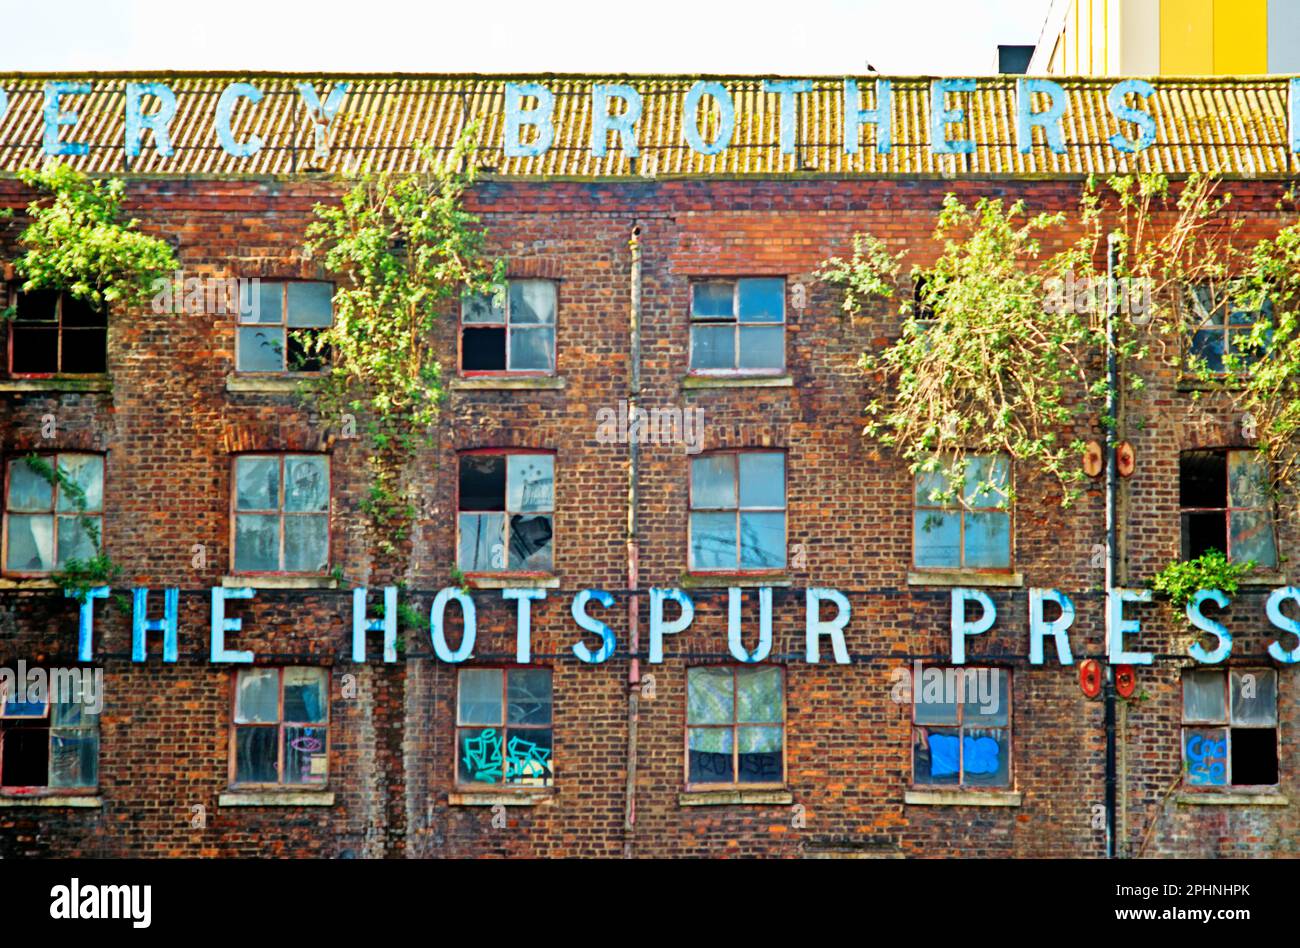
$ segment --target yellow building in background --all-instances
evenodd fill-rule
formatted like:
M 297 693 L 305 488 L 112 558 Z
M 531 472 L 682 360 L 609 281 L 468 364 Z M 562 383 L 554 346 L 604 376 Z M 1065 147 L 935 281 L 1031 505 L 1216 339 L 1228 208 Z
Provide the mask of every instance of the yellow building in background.
M 1184 75 L 1240 75 L 1300 73 L 1300 0 L 1054 0 L 1028 70 L 1029 74 L 1159 76 Z

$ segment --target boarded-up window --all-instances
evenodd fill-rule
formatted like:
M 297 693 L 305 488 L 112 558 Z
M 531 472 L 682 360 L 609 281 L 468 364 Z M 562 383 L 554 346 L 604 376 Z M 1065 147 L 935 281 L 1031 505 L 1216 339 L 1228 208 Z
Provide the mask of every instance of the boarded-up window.
M 232 758 L 231 773 L 233 784 L 275 786 L 324 785 L 328 778 L 329 677 L 326 669 L 315 667 L 241 669 L 236 673 L 231 745 Z
M 1270 786 L 1278 784 L 1277 672 L 1271 669 L 1188 669 L 1183 672 L 1183 720 L 1182 736 L 1185 783 L 1193 787 Z
M 461 669 L 458 674 L 457 712 L 457 782 L 461 784 L 493 784 L 524 787 L 549 787 L 554 780 L 552 714 L 552 682 L 549 668 L 505 668 Z
M 738 666 L 696 666 L 687 670 L 686 785 L 708 787 L 750 785 L 783 786 L 785 779 L 785 717 L 784 668 L 768 665 Z

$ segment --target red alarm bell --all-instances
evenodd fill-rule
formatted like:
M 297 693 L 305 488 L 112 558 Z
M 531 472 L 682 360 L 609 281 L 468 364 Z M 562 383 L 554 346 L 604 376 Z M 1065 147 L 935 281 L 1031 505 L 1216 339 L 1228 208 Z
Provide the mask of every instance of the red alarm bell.
M 1136 687 L 1136 679 L 1135 668 L 1131 665 L 1126 664 L 1115 666 L 1115 687 L 1118 694 L 1125 699 L 1131 697 Z
M 1096 659 L 1085 659 L 1080 663 L 1079 670 L 1080 687 L 1086 697 L 1095 698 L 1100 694 L 1102 682 L 1101 664 Z

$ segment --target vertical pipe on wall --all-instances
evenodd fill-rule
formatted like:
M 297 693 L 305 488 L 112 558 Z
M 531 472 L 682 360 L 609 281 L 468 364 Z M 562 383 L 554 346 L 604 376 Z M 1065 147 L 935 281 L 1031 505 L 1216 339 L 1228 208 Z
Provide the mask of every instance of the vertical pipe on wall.
M 1105 587 L 1108 597 L 1117 584 L 1119 560 L 1117 536 L 1117 510 L 1118 480 L 1117 448 L 1119 421 L 1119 385 L 1116 269 L 1119 250 L 1117 234 L 1111 233 L 1107 241 L 1106 371 L 1107 375 L 1105 501 L 1106 556 L 1105 569 Z M 1117 790 L 1116 741 L 1116 698 L 1113 667 L 1107 661 L 1104 688 L 1106 747 L 1105 775 L 1106 857 L 1113 858 L 1116 854 L 1116 812 Z M 1111 626 L 1111 609 L 1106 609 L 1106 640 L 1108 649 L 1115 631 Z
M 635 836 L 637 759 L 640 693 L 639 658 L 639 598 L 635 592 L 639 582 L 638 515 L 639 495 L 639 426 L 635 433 L 629 420 L 629 448 L 626 527 L 629 649 L 630 655 L 628 678 L 628 742 L 626 766 L 626 793 L 624 839 L 624 856 L 629 859 L 633 854 Z M 642 287 L 640 225 L 634 225 L 629 236 L 630 264 L 630 307 L 629 311 L 630 353 L 630 374 L 627 401 L 627 418 L 632 419 L 639 406 L 641 383 L 641 295 Z

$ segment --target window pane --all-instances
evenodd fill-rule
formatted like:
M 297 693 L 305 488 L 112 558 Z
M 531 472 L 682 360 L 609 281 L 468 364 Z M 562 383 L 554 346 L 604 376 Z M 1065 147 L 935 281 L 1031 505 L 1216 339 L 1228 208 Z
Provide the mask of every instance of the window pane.
M 241 318 L 242 322 L 269 324 L 283 323 L 283 282 L 257 279 L 252 285 L 254 303 L 251 312 Z
M 1010 514 L 999 512 L 971 513 L 963 513 L 965 521 L 965 566 L 973 568 L 1010 568 Z
M 785 280 L 778 278 L 752 278 L 738 280 L 739 318 L 742 322 L 779 322 L 783 320 L 784 308 Z
M 238 514 L 236 518 L 235 557 L 235 569 L 242 572 L 275 571 L 280 570 L 279 551 L 279 539 L 280 517 L 273 515 L 256 515 Z
M 462 323 L 505 323 L 504 293 L 500 305 L 494 305 L 494 295 L 482 295 L 474 294 L 462 298 Z
M 521 280 L 511 282 L 509 286 L 510 308 L 510 323 L 515 324 L 555 324 L 556 288 L 554 282 L 541 280 Z
M 784 367 L 784 329 L 780 327 L 764 327 L 746 326 L 740 328 L 740 350 L 738 367 L 742 369 L 780 369 Z
M 54 373 L 58 371 L 58 330 L 54 328 L 35 328 L 16 322 L 10 326 L 10 335 L 12 346 L 12 370 L 17 373 Z
M 236 461 L 236 509 L 241 510 L 277 510 L 280 505 L 279 496 L 280 461 L 278 457 L 238 457 Z
M 549 371 L 553 369 L 554 334 L 555 330 L 551 327 L 525 328 L 512 327 L 510 331 L 510 354 L 509 369 L 514 370 Z
M 461 513 L 459 520 L 458 566 L 464 571 L 477 572 L 505 569 L 506 564 L 504 530 L 505 515 L 501 513 L 475 514 Z
M 25 292 L 17 294 L 17 307 L 16 322 L 20 323 L 31 322 L 49 322 L 56 321 L 58 317 L 57 308 L 60 294 L 56 291 L 45 290 L 41 291 Z
M 307 328 L 328 328 L 332 321 L 332 298 L 335 289 L 332 284 L 325 282 L 290 282 L 287 289 L 288 301 L 287 323 L 290 327 Z
M 329 511 L 329 470 L 328 459 L 323 456 L 288 456 L 284 462 L 285 488 L 285 510 L 290 511 L 319 512 Z
M 783 720 L 783 685 L 781 668 L 769 667 L 735 669 L 738 690 L 737 699 L 737 720 L 747 722 L 779 722 Z
M 919 510 L 914 512 L 914 551 L 915 565 L 920 568 L 956 568 L 960 566 L 960 515 L 955 513 L 947 514 L 934 510 Z
M 80 517 L 58 516 L 57 563 L 61 569 L 71 560 L 87 560 L 95 557 L 99 550 L 96 540 L 88 527 L 93 527 L 97 532 L 102 530 L 100 517 Z
M 740 568 L 747 569 L 779 568 L 785 565 L 786 552 L 785 535 L 785 513 L 757 513 L 743 512 L 739 517 L 740 543 Z
M 0 763 L 0 774 L 3 778 L 3 787 L 45 787 L 49 778 L 49 763 L 50 737 L 48 729 L 41 727 L 17 727 L 6 725 L 3 730 L 3 739 L 0 743 L 3 759 Z
M 285 727 L 284 732 L 284 754 L 285 770 L 283 782 L 287 784 L 319 784 L 326 782 L 328 771 L 327 729 L 320 727 Z
M 98 735 L 95 729 L 54 730 L 51 735 L 49 782 L 50 787 L 94 787 L 97 783 Z
M 915 476 L 915 501 L 918 505 L 931 506 L 941 506 L 954 504 L 956 497 L 944 497 L 948 489 L 948 480 L 942 471 L 919 471 Z
M 552 761 L 553 747 L 553 734 L 550 728 L 530 728 L 526 729 L 508 729 L 506 733 L 505 760 L 505 782 L 512 785 L 527 786 L 551 786 L 553 779 Z
M 975 786 L 1005 786 L 1009 784 L 1009 743 L 1005 729 L 966 728 L 963 737 L 963 778 L 965 784 Z
M 284 711 L 283 720 L 301 723 L 325 723 L 327 719 L 328 681 L 324 668 L 286 668 L 283 673 L 284 701 Z
M 459 510 L 464 511 L 486 510 L 491 511 L 501 511 L 505 509 L 507 459 L 505 455 L 461 454 L 459 464 Z
M 11 514 L 5 519 L 8 533 L 7 544 L 6 570 L 18 572 L 51 571 L 54 567 L 53 533 L 54 521 L 52 516 L 39 516 Z
M 1264 507 L 1269 504 L 1268 491 L 1267 467 L 1253 451 L 1233 451 L 1228 454 L 1227 465 L 1229 506 L 1237 507 Z
M 1239 563 L 1252 560 L 1259 566 L 1271 568 L 1277 566 L 1277 560 L 1272 525 L 1272 518 L 1269 510 L 1233 510 L 1229 515 L 1230 543 L 1233 561 Z
M 693 509 L 716 508 L 733 508 L 737 507 L 736 483 L 736 455 L 719 454 L 693 458 L 691 470 L 692 475 L 690 504 Z
M 739 455 L 740 506 L 748 508 L 759 507 L 785 508 L 785 455 L 780 453 L 750 453 Z
M 275 669 L 251 669 L 238 672 L 235 719 L 236 723 L 273 723 L 279 720 L 279 672 Z
M 1275 725 L 1277 721 L 1277 684 L 1276 671 L 1269 669 L 1230 672 L 1231 723 L 1235 725 Z
M 1008 461 L 1003 456 L 968 456 L 964 477 L 965 482 L 964 491 L 967 503 L 974 507 L 999 507 L 1006 504 L 1008 489 Z
M 1224 369 L 1225 332 L 1221 329 L 1197 330 L 1193 335 L 1190 349 L 1190 353 L 1197 366 L 1214 373 L 1222 373 Z
M 458 781 L 462 783 L 484 782 L 489 783 L 500 783 L 503 778 L 503 743 L 502 732 L 499 728 L 459 729 L 458 736 Z
M 101 307 L 96 307 L 88 301 L 78 299 L 70 294 L 64 294 L 62 301 L 62 308 L 61 321 L 64 328 L 102 327 L 107 325 L 106 310 Z
M 59 468 L 64 476 L 76 489 L 70 489 L 60 484 L 58 495 L 58 509 L 62 511 L 74 511 L 99 512 L 102 508 L 103 457 L 94 455 L 60 455 L 58 459 Z
M 695 569 L 705 569 L 736 568 L 738 562 L 736 546 L 737 517 L 732 513 L 692 513 L 690 520 L 691 533 L 690 544 L 690 568 Z
M 1184 508 L 1222 508 L 1226 505 L 1227 489 L 1227 460 L 1222 452 L 1185 452 L 1180 455 L 1179 483 L 1180 487 L 1180 506 Z
M 506 359 L 506 331 L 504 327 L 467 328 L 463 331 L 462 342 L 462 368 L 466 371 L 503 371 L 507 368 Z
M 260 727 L 236 727 L 236 765 L 235 781 L 241 783 L 276 783 L 277 749 L 276 745 L 278 728 L 262 726 Z
M 324 572 L 328 567 L 328 515 L 297 515 L 286 517 L 284 522 L 285 570 L 295 572 Z
M 914 781 L 919 784 L 957 784 L 959 776 L 959 737 L 956 729 L 914 728 Z
M 548 515 L 512 515 L 510 519 L 509 558 L 509 569 L 516 570 L 550 571 L 552 565 L 552 548 L 553 530 L 552 517 Z
M 69 329 L 65 328 L 62 335 L 62 363 L 59 371 L 75 374 L 91 374 L 106 372 L 106 329 Z
M 693 667 L 688 669 L 687 678 L 688 699 L 687 720 L 688 724 L 730 724 L 734 719 L 734 685 L 733 670 L 726 666 L 713 667 Z
M 1220 671 L 1194 671 L 1186 671 L 1183 676 L 1183 720 L 1190 722 L 1210 722 L 1221 723 L 1227 721 L 1227 711 L 1225 704 L 1224 674 Z
M 696 369 L 732 369 L 736 367 L 735 358 L 735 330 L 731 325 L 719 326 L 702 326 L 696 325 L 691 327 L 691 368 Z
M 738 783 L 778 783 L 783 779 L 782 754 L 783 729 L 779 727 L 738 727 L 737 732 L 738 750 Z
M 688 782 L 692 784 L 733 783 L 733 730 L 729 728 L 688 728 Z
M 913 718 L 916 724 L 958 724 L 957 686 L 962 669 L 954 667 L 931 667 L 923 668 L 920 681 L 913 681 Z
M 532 512 L 548 512 L 553 509 L 554 457 L 548 454 L 522 454 L 509 456 L 507 463 L 507 481 L 506 506 L 509 511 L 521 513 Z
M 1186 779 L 1190 785 L 1227 786 L 1227 745 L 1226 728 L 1184 728 L 1184 751 L 1186 766 Z
M 511 669 L 507 675 L 507 722 L 513 724 L 542 725 L 551 723 L 552 703 L 551 671 L 542 669 Z
M 10 463 L 7 507 L 11 511 L 38 512 L 51 510 L 53 503 L 53 485 L 23 458 Z M 52 457 L 44 457 L 47 463 L 54 462 Z
M 462 669 L 458 676 L 458 723 L 465 725 L 502 724 L 503 674 L 502 669 Z
M 1277 732 L 1276 728 L 1232 728 L 1230 732 L 1230 774 L 1232 786 L 1251 786 L 1274 785 L 1278 783 Z
M 961 670 L 963 674 L 964 692 L 963 722 L 968 727 L 999 727 L 1009 725 L 1009 700 L 1008 689 L 1010 676 L 1007 671 L 997 668 L 966 668 Z
M 734 284 L 727 282 L 714 282 L 710 283 L 696 283 L 692 285 L 692 310 L 691 314 L 693 318 L 730 318 L 734 316 Z
M 248 372 L 263 372 L 282 371 L 286 368 L 285 353 L 285 332 L 284 328 L 244 326 L 239 329 L 238 365 L 236 370 Z

